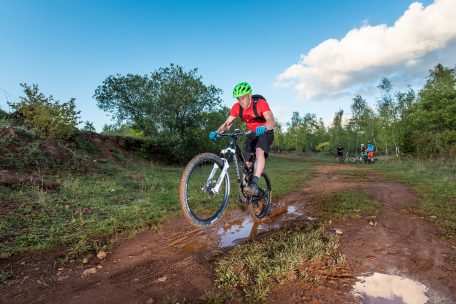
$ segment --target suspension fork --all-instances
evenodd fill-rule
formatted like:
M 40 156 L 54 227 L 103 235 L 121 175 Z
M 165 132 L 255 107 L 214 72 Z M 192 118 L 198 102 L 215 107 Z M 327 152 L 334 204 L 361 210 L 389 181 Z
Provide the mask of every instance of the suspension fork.
M 218 194 L 222 183 L 225 176 L 226 175 L 229 168 L 229 165 L 227 160 L 223 158 L 222 158 L 224 165 L 218 178 L 216 183 L 215 187 L 211 189 L 211 192 L 217 194 Z M 208 179 L 207 183 L 208 185 L 215 175 L 216 172 L 219 167 L 217 164 L 214 164 L 214 166 Z

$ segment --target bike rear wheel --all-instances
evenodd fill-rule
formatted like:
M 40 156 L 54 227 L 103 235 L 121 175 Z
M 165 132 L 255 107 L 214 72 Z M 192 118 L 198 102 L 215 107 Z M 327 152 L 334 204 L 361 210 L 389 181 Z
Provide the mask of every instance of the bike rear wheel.
M 355 156 L 351 155 L 349 156 L 348 157 L 348 162 L 352 164 L 356 163 L 357 161 Z
M 228 173 L 221 175 L 224 164 L 223 160 L 215 154 L 209 153 L 203 153 L 196 156 L 187 164 L 182 175 L 179 190 L 179 199 L 182 211 L 184 215 L 192 225 L 202 227 L 209 227 L 219 220 L 223 215 L 228 205 L 230 190 L 230 185 Z M 218 192 L 213 191 L 219 177 L 222 181 Z
M 250 201 L 248 205 L 248 210 L 250 215 L 254 222 L 259 222 L 269 214 L 271 201 L 271 183 L 269 178 L 266 173 L 262 173 L 262 174 L 258 182 L 258 189 L 259 191 L 257 195 L 249 197 Z

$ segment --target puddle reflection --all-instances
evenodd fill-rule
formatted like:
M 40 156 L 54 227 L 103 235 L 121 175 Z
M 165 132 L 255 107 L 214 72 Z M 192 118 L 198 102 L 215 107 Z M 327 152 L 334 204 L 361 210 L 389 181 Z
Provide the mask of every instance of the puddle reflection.
M 220 248 L 230 247 L 236 245 L 238 240 L 255 237 L 254 236 L 259 232 L 269 231 L 279 229 L 282 227 L 287 220 L 291 220 L 303 215 L 298 210 L 298 206 L 290 205 L 283 208 L 284 212 L 283 211 L 273 217 L 273 220 L 262 224 L 254 223 L 249 216 L 225 224 L 217 229 L 217 232 L 220 237 L 220 242 L 219 244 Z M 307 220 L 309 222 L 313 221 L 313 218 L 308 217 Z
M 370 303 L 383 304 L 387 303 L 408 304 L 422 304 L 427 303 L 428 299 L 426 295 L 427 289 L 425 285 L 407 278 L 398 276 L 378 273 L 374 273 L 373 275 L 361 277 L 357 277 L 360 281 L 354 285 L 354 294 L 362 299 L 362 303 Z
M 235 245 L 237 240 L 242 239 L 249 237 L 253 237 L 256 233 L 259 225 L 258 223 L 254 223 L 250 218 L 251 217 L 247 217 L 240 223 L 234 222 L 230 224 L 226 224 L 218 229 L 218 234 L 221 236 L 220 241 L 220 246 L 221 248 L 233 246 Z

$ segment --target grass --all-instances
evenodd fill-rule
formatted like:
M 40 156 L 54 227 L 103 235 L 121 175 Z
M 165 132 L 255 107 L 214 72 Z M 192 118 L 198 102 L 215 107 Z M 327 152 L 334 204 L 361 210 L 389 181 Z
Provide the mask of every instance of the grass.
M 67 248 L 64 255 L 67 259 L 85 255 L 89 252 L 94 252 L 103 246 L 111 245 L 117 234 L 130 235 L 149 227 L 157 227 L 168 219 L 181 213 L 178 198 L 178 188 L 183 167 L 162 166 L 144 161 L 139 163 L 128 163 L 121 166 L 111 163 L 97 163 L 95 169 L 84 173 L 61 172 L 52 177 L 44 176 L 45 179 L 51 178 L 60 183 L 60 189 L 56 191 L 43 191 L 31 186 L 24 186 L 17 188 L 0 187 L 0 241 L 2 245 L 0 249 L 0 258 L 7 258 L 16 254 L 27 253 L 36 250 L 48 250 L 59 247 Z M 308 163 L 276 157 L 272 157 L 268 160 L 266 169 L 271 178 L 275 197 L 284 195 L 310 176 Z M 132 173 L 138 173 L 143 177 L 140 181 L 131 178 Z M 233 188 L 231 194 L 231 201 L 237 199 L 237 189 Z M 229 173 L 234 181 L 234 170 Z
M 206 291 L 204 295 L 201 298 L 201 303 L 206 304 L 223 304 L 232 299 L 232 297 L 229 293 L 225 293 L 222 291 Z
M 380 203 L 369 198 L 367 194 L 363 192 L 354 190 L 347 190 L 342 192 L 333 194 L 324 195 L 315 199 L 311 204 L 316 207 L 321 211 L 323 218 L 328 219 L 338 219 L 357 218 L 361 216 L 371 216 L 377 214 Z
M 77 256 L 108 243 L 111 236 L 119 232 L 139 230 L 149 226 L 158 225 L 167 218 L 178 213 L 177 190 L 181 168 L 156 166 L 149 163 L 138 164 L 125 168 L 108 164 L 97 164 L 101 172 L 84 175 L 61 175 L 56 178 L 61 186 L 59 192 L 45 192 L 33 187 L 24 187 L 13 189 L 1 186 L 0 192 L 5 211 L 1 214 L 0 237 L 2 244 L 0 254 L 4 257 L 19 253 L 23 253 L 41 249 L 50 249 L 62 245 L 68 246 L 68 256 Z M 141 180 L 133 180 L 130 175 L 136 171 L 144 178 Z
M 316 163 L 307 158 L 296 159 L 284 157 L 277 155 L 272 155 L 267 161 L 265 171 L 271 179 L 272 189 L 272 196 L 273 200 L 279 198 L 292 191 L 296 190 L 297 187 L 302 187 L 303 183 L 304 182 L 312 177 L 312 171 L 311 169 Z
M 417 206 L 409 209 L 410 211 L 427 217 L 439 227 L 442 236 L 456 238 L 456 162 L 450 159 L 430 160 L 419 160 L 415 159 L 403 160 L 387 159 L 378 163 L 371 167 L 382 176 L 386 178 L 405 182 L 410 185 L 417 194 L 419 198 L 419 202 Z
M 324 229 L 313 226 L 296 225 L 284 231 L 280 231 L 269 237 L 260 241 L 254 241 L 236 247 L 230 251 L 217 262 L 215 269 L 219 287 L 229 293 L 240 292 L 243 298 L 242 303 L 263 303 L 273 286 L 295 280 L 300 280 L 304 282 L 314 284 L 319 280 L 318 275 L 311 270 L 314 263 L 324 263 L 318 268 L 335 269 L 344 265 L 344 258 L 337 250 L 339 245 L 337 237 L 327 234 Z

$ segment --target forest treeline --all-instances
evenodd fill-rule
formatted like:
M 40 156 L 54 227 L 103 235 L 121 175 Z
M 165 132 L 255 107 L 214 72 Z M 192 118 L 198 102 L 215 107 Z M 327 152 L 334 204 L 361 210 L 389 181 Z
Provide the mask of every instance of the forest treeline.
M 334 151 L 338 145 L 342 145 L 346 151 L 359 151 L 360 144 L 370 141 L 375 144 L 377 150 L 385 154 L 398 156 L 409 155 L 423 157 L 438 156 L 456 156 L 456 75 L 455 68 L 450 68 L 437 64 L 434 69 L 429 71 L 424 87 L 416 92 L 411 88 L 405 91 L 394 90 L 393 83 L 387 78 L 382 78 L 378 85 L 379 93 L 376 99 L 376 107 L 372 109 L 361 95 L 353 96 L 350 113 L 344 113 L 343 109 L 335 113 L 332 123 L 328 128 L 315 114 L 308 113 L 303 116 L 294 111 L 291 122 L 287 123 L 287 128 L 284 132 L 279 126 L 274 147 L 275 151 Z
M 376 150 L 385 154 L 398 156 L 409 155 L 421 157 L 446 156 L 456 156 L 456 69 L 437 64 L 428 74 L 423 88 L 417 91 L 409 88 L 405 91 L 395 90 L 392 82 L 386 77 L 379 81 L 375 107 L 370 107 L 366 99 L 359 95 L 352 97 L 351 112 L 337 111 L 330 126 L 325 126 L 324 121 L 315 114 L 294 112 L 290 122 L 277 125 L 273 150 L 279 152 L 331 152 L 341 145 L 348 151 L 358 151 L 360 144 L 369 141 L 375 144 Z M 214 143 L 207 139 L 209 132 L 217 129 L 228 116 L 229 108 L 222 105 L 221 90 L 212 85 L 206 85 L 197 69 L 185 70 L 180 66 L 172 64 L 146 75 L 129 74 L 108 76 L 95 90 L 94 97 L 99 108 L 109 113 L 114 119 L 112 124 L 104 126 L 103 132 L 142 137 L 145 143 L 143 149 L 145 153 L 153 150 L 167 156 L 169 161 L 183 163 L 201 151 L 217 151 L 224 143 Z M 78 131 L 77 126 L 81 124 L 79 113 L 75 108 L 75 99 L 62 103 L 42 94 L 36 85 L 21 84 L 25 95 L 16 102 L 8 103 L 15 112 L 9 114 L 0 110 L 0 120 L 19 119 L 23 125 L 41 136 L 60 141 L 68 140 Z M 94 132 L 93 124 L 87 121 L 81 129 Z M 243 124 L 237 120 L 236 127 L 242 128 Z

